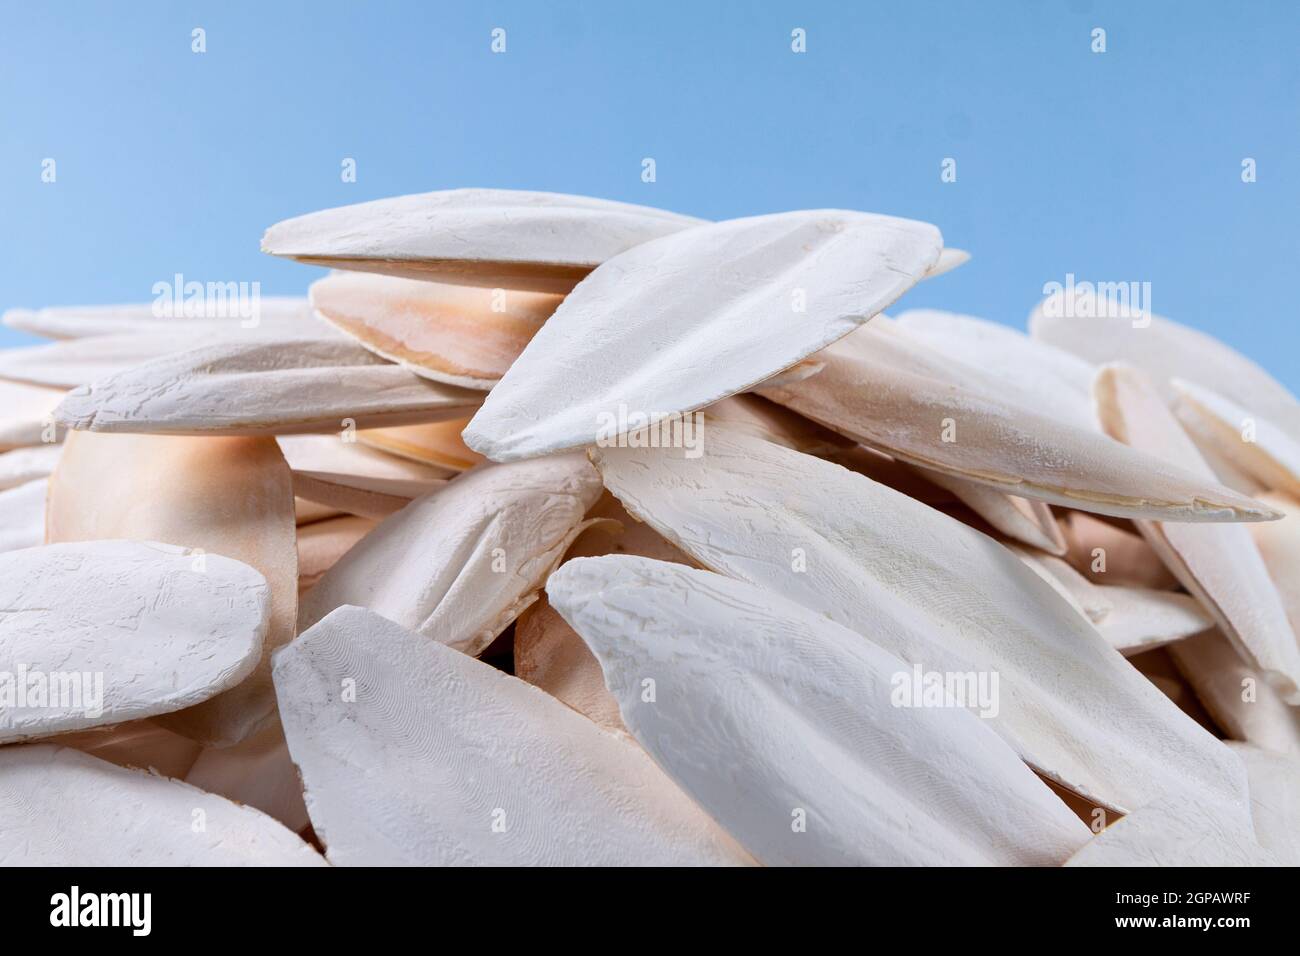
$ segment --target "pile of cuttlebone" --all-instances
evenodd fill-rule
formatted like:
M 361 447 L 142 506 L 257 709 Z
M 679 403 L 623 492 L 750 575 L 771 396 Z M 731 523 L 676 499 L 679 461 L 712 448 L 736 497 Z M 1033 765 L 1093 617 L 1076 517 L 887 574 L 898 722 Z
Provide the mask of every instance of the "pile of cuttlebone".
M 1034 309 L 1027 334 L 976 317 L 926 310 L 883 314 L 910 290 L 967 260 L 927 223 L 845 210 L 800 211 L 716 222 L 581 196 L 474 189 L 407 196 L 312 213 L 270 227 L 263 251 L 331 269 L 302 299 L 265 299 L 257 320 L 156 316 L 150 305 L 12 310 L 4 322 L 52 342 L 0 353 L 0 862 L 29 864 L 1100 865 L 1300 864 L 1300 402 L 1259 367 L 1205 334 L 1156 316 L 1134 317 L 1081 289 L 1054 296 Z

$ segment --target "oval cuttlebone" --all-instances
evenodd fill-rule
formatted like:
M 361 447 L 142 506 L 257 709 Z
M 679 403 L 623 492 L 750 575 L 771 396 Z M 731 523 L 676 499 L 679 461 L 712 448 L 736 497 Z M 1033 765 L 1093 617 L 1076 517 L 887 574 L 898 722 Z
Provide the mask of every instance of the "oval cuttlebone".
M 977 715 L 947 698 L 938 707 L 900 705 L 899 680 L 912 678 L 905 662 L 826 617 L 754 586 L 705 571 L 634 556 L 609 556 L 568 561 L 548 581 L 548 598 L 595 652 L 627 727 L 662 768 L 762 863 L 770 865 L 1051 865 L 1061 863 L 1088 840 L 1088 829 Z M 654 702 L 643 701 L 646 679 L 654 681 Z
M 1300 496 L 1300 438 L 1295 438 L 1267 419 L 1206 388 L 1174 378 L 1170 384 L 1177 394 L 1175 411 L 1179 418 L 1214 446 L 1219 455 L 1263 487 Z
M 153 332 L 181 328 L 219 332 L 225 329 L 237 334 L 252 328 L 314 328 L 327 335 L 327 329 L 314 319 L 306 297 L 259 297 L 226 300 L 227 316 L 215 316 L 207 308 L 193 309 L 187 315 L 183 304 L 178 310 L 173 303 L 167 301 L 137 304 L 49 307 L 36 310 L 16 309 L 6 311 L 0 319 L 7 326 L 32 334 L 53 339 L 75 339 L 84 337 Z
M 200 703 L 241 682 L 256 666 L 267 630 L 270 596 L 265 578 L 246 564 L 216 555 L 206 556 L 204 569 L 196 569 L 194 551 L 164 544 L 122 540 L 48 545 L 0 555 L 0 658 L 6 662 L 0 686 L 0 745 L 171 713 Z
M 1101 434 L 1046 416 L 977 368 L 947 359 L 894 324 L 873 322 L 817 354 L 825 367 L 817 374 L 793 385 L 760 389 L 760 393 L 846 435 L 906 462 L 986 484 L 1011 494 L 1113 516 L 1185 521 L 1238 521 L 1275 519 L 1276 513 L 1249 498 L 1128 447 Z
M 0 492 L 0 554 L 38 546 L 44 543 L 45 515 L 48 486 L 48 478 L 39 478 Z
M 285 434 L 338 431 L 351 425 L 359 428 L 442 420 L 464 416 L 480 404 L 483 393 L 425 380 L 347 341 L 299 338 L 267 339 L 252 341 L 232 340 L 160 358 L 70 392 L 56 411 L 56 420 L 70 428 L 89 431 L 213 435 Z
M 1036 573 L 994 540 L 933 509 L 837 465 L 715 426 L 709 430 L 705 455 L 691 460 L 676 449 L 591 449 L 606 485 L 630 511 L 705 567 L 770 590 L 824 614 L 922 669 L 954 673 L 999 672 L 1002 708 L 988 723 L 1042 775 L 1100 804 L 1123 811 L 1175 788 L 1195 787 L 1244 804 L 1244 778 L 1221 744 L 1181 713 L 1131 666 Z
M 50 443 L 14 449 L 0 453 L 0 492 L 48 476 L 56 465 L 62 450 L 61 444 Z
M 0 451 L 56 443 L 62 439 L 63 429 L 55 420 L 55 411 L 67 394 L 65 390 L 9 381 L 0 379 Z
M 476 656 L 534 600 L 544 580 L 584 525 L 583 516 L 601 495 L 600 477 L 580 453 L 502 465 L 487 464 L 459 477 L 386 519 L 345 554 L 303 598 L 298 625 L 300 632 L 343 604 L 362 606 L 424 636 Z
M 1296 440 L 1300 440 L 1300 401 L 1257 364 L 1210 335 L 1117 300 L 1097 295 L 1093 289 L 1078 287 L 1049 296 L 1030 313 L 1029 326 L 1031 336 L 1072 353 L 1095 365 L 1121 361 L 1141 368 L 1150 375 L 1165 401 L 1172 402 L 1178 397 L 1170 381 L 1178 377 L 1218 391 L 1231 402 L 1253 410 L 1287 431 Z
M 1245 663 L 1230 641 L 1219 630 L 1211 630 L 1172 644 L 1168 649 L 1169 655 L 1205 710 L 1228 738 L 1300 757 L 1300 709 L 1287 704 L 1277 690 L 1270 685 L 1259 670 Z
M 708 224 L 640 245 L 602 264 L 563 301 L 487 398 L 464 431 L 466 445 L 494 460 L 513 460 L 588 445 L 660 422 L 685 426 L 692 421 L 668 418 L 691 412 L 746 389 L 822 349 L 870 319 L 913 286 L 936 261 L 943 243 L 938 229 L 929 224 L 886 216 L 837 210 L 808 210 Z
M 1288 703 L 1300 705 L 1300 648 L 1279 595 L 1248 529 L 1238 525 L 1186 524 L 1140 520 L 1136 526 L 1176 578 L 1202 603 L 1246 660 L 1269 676 Z M 1099 370 L 1095 385 L 1098 416 L 1104 430 L 1114 438 L 1175 464 L 1190 474 L 1211 478 L 1211 471 L 1145 374 L 1130 366 L 1108 365 Z
M 181 782 L 137 770 L 125 769 L 70 748 L 50 745 L 27 745 L 0 748 L 0 864 L 8 866 L 324 866 L 327 862 L 301 838 L 261 812 L 203 792 Z M 193 822 L 201 811 L 205 826 L 197 832 Z
M 277 440 L 293 474 L 294 492 L 299 497 L 367 518 L 382 518 L 398 510 L 414 499 L 430 492 L 445 482 L 444 474 L 431 468 L 358 444 L 352 432 L 336 435 L 300 435 L 280 436 Z
M 324 574 L 354 545 L 377 525 L 377 521 L 352 515 L 343 515 L 336 517 L 328 518 L 298 527 L 297 534 L 298 568 L 299 574 L 298 589 L 300 596 L 316 584 Z
M 357 272 L 337 272 L 311 285 L 309 296 L 318 316 L 369 350 L 428 379 L 485 391 L 493 387 L 564 298 L 560 295 L 514 290 L 481 288 Z
M 164 726 L 207 744 L 232 744 L 251 736 L 274 719 L 274 695 L 270 680 L 270 651 L 294 637 L 297 608 L 297 567 L 294 507 L 290 472 L 273 438 L 112 435 L 77 433 L 69 437 L 63 457 L 50 480 L 46 530 L 50 542 L 124 538 L 157 540 L 203 551 L 209 561 L 217 554 L 246 563 L 262 574 L 270 586 L 270 624 L 260 662 L 246 680 L 197 707 L 167 716 Z
M 301 773 L 313 827 L 335 865 L 671 865 L 750 864 L 751 858 L 686 797 L 633 742 L 605 731 L 537 688 L 361 608 L 339 607 L 275 655 L 275 681 L 290 752 Z M 344 700 L 341 688 L 351 683 L 356 699 Z
M 461 433 L 470 419 L 462 418 L 441 422 L 358 430 L 357 438 L 360 444 L 442 471 L 446 478 L 465 471 L 487 460 L 464 444 Z
M 1254 828 L 1257 842 L 1286 866 L 1300 866 L 1300 760 L 1294 755 L 1277 754 L 1249 744 L 1229 743 L 1229 747 L 1241 758 L 1246 767 L 1249 780 Z
M 279 222 L 265 231 L 261 251 L 310 264 L 459 284 L 558 293 L 567 292 L 598 265 L 638 244 L 701 224 L 701 220 L 659 209 L 583 196 L 513 190 L 469 188 L 406 195 L 318 211 Z

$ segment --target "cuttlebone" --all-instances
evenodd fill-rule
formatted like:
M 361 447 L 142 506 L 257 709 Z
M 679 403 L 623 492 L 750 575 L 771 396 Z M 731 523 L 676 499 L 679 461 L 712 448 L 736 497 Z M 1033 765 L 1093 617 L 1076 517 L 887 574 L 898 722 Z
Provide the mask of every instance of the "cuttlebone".
M 1000 711 L 987 722 L 1040 774 L 1112 810 L 1139 807 L 1162 792 L 1188 787 L 1245 805 L 1244 775 L 1219 742 L 1183 714 L 1135 670 L 1039 576 L 999 543 L 926 505 L 834 464 L 714 425 L 702 456 L 688 459 L 681 449 L 594 448 L 590 453 L 606 484 L 627 509 L 702 565 L 796 601 L 861 634 L 913 665 L 928 671 L 1000 674 Z
M 317 315 L 365 348 L 426 378 L 468 388 L 487 390 L 493 387 L 564 298 L 560 295 L 516 290 L 482 288 L 356 272 L 336 272 L 312 284 L 309 294 Z
M 69 437 L 61 461 L 51 477 L 45 532 L 50 542 L 124 538 L 162 541 L 241 561 L 258 570 L 270 585 L 270 620 L 259 662 L 245 680 L 200 705 L 160 718 L 168 728 L 207 744 L 232 745 L 258 732 L 274 720 L 274 695 L 270 680 L 270 651 L 294 637 L 297 612 L 296 524 L 291 475 L 274 439 L 267 437 L 206 437 L 75 433 Z
M 1300 704 L 1300 648 L 1281 599 L 1248 528 L 1230 524 L 1186 524 L 1140 520 L 1136 524 L 1140 532 L 1183 586 L 1203 604 L 1246 661 L 1265 673 L 1289 704 Z M 1208 480 L 1212 472 L 1146 375 L 1132 366 L 1113 364 L 1102 367 L 1096 378 L 1095 389 L 1099 421 L 1109 435 Z
M 1300 760 L 1294 755 L 1279 754 L 1248 744 L 1234 742 L 1227 744 L 1242 760 L 1246 767 L 1250 786 L 1252 813 L 1256 838 L 1260 845 L 1271 853 L 1285 866 L 1300 866 Z
M 311 823 L 304 802 L 302 786 L 297 770 L 291 759 L 283 731 L 278 721 L 255 736 L 230 747 L 205 747 L 184 776 L 185 782 L 206 792 L 215 794 L 261 811 L 295 832 L 301 832 Z
M 937 227 L 916 221 L 842 210 L 808 210 L 733 220 L 697 227 L 640 245 L 604 263 L 569 294 L 490 393 L 463 433 L 466 445 L 491 459 L 506 461 L 580 447 L 654 424 L 667 416 L 694 411 L 746 389 L 809 356 L 862 325 L 912 287 L 936 261 L 943 242 Z
M 0 492 L 0 554 L 38 546 L 44 543 L 46 501 L 48 490 L 48 478 L 38 478 Z
M 327 861 L 297 835 L 264 814 L 180 782 L 138 770 L 125 769 L 70 748 L 48 745 L 0 747 L 0 865 L 102 867 L 159 866 L 325 866 Z M 201 816 L 203 828 L 194 826 Z
M 205 568 L 197 569 L 193 551 L 158 543 L 134 541 L 99 541 L 45 546 L 0 554 L 0 656 L 9 675 L 23 667 L 29 695 L 35 674 L 47 690 L 40 700 L 14 699 L 15 686 L 7 688 L 5 707 L 0 707 L 0 745 L 169 713 L 198 704 L 241 682 L 258 663 L 268 625 L 271 593 L 264 577 L 248 565 L 217 555 L 205 556 Z
M 1215 446 L 1218 453 L 1265 488 L 1300 496 L 1300 438 L 1291 435 L 1266 418 L 1210 390 L 1186 381 L 1173 379 L 1170 384 L 1177 394 L 1174 407 L 1179 418 L 1195 427 L 1196 434 L 1204 437 Z
M 130 333 L 145 333 L 174 329 L 200 329 L 213 332 L 228 331 L 237 336 L 252 328 L 263 329 L 271 328 L 315 331 L 328 336 L 329 330 L 313 317 L 311 309 L 306 297 L 275 297 L 258 295 L 255 314 L 215 316 L 207 309 L 194 309 L 187 316 L 183 307 L 178 313 L 165 302 L 107 305 L 47 307 L 35 310 L 13 309 L 0 316 L 0 322 L 12 328 L 51 339 L 69 339 Z M 238 301 L 226 311 L 239 312 Z M 250 299 L 247 311 L 253 311 Z
M 0 451 L 17 448 L 56 443 L 62 439 L 63 430 L 55 421 L 55 411 L 68 392 L 64 390 L 0 379 Z
M 362 608 L 339 607 L 276 654 L 274 675 L 289 749 L 305 784 L 307 810 L 331 862 L 338 865 L 747 865 L 753 861 L 629 740 L 606 731 L 536 688 Z
M 340 435 L 300 435 L 280 436 L 277 440 L 293 474 L 294 492 L 298 497 L 335 507 L 352 514 L 370 518 L 382 518 L 398 510 L 415 498 L 426 494 L 445 483 L 444 474 L 426 466 L 359 444 L 351 432 Z
M 1286 430 L 1294 440 L 1300 441 L 1300 401 L 1257 364 L 1210 335 L 1146 311 L 1138 311 L 1085 288 L 1076 288 L 1071 296 L 1063 292 L 1047 298 L 1032 311 L 1029 321 L 1030 336 L 1072 353 L 1095 365 L 1121 361 L 1141 368 L 1150 375 L 1165 401 L 1172 402 L 1178 396 L 1170 381 L 1177 377 L 1220 392 L 1224 397 L 1255 412 Z
M 462 417 L 481 403 L 482 393 L 430 381 L 383 360 L 350 341 L 297 338 L 223 342 L 160 358 L 70 392 L 56 411 L 57 421 L 77 430 L 210 435 L 334 432 L 350 426 L 364 428 Z
M 57 463 L 62 450 L 62 445 L 50 443 L 14 449 L 0 453 L 0 492 L 49 475 Z
M 1048 504 L 1042 501 L 1009 494 L 986 485 L 936 470 L 916 467 L 917 471 L 927 480 L 950 492 L 997 531 L 1013 539 L 1053 555 L 1064 555 L 1067 549 L 1066 541 Z
M 945 274 L 963 265 L 971 259 L 971 254 L 964 250 L 953 247 L 944 247 L 941 251 L 938 259 L 928 272 L 925 278 L 935 278 Z
M 646 241 L 701 224 L 702 220 L 654 208 L 583 196 L 501 189 L 466 188 L 400 196 L 319 211 L 279 222 L 265 231 L 261 251 L 311 264 L 452 283 L 563 294 L 604 261 Z
M 1285 512 L 1286 516 L 1282 521 L 1251 525 L 1252 536 L 1285 608 L 1293 630 L 1300 636 L 1300 501 L 1290 495 L 1278 493 L 1265 493 L 1260 499 Z
M 299 622 L 300 631 L 316 623 L 335 608 L 345 604 L 363 606 L 417 633 L 472 655 L 478 654 L 527 607 L 577 534 L 586 527 L 583 518 L 602 493 L 599 475 L 580 453 L 502 465 L 488 464 L 465 473 L 435 492 L 415 500 L 379 524 L 344 555 L 303 598 Z
M 1180 585 L 1145 539 L 1131 527 L 1120 527 L 1111 521 L 1078 511 L 1071 511 L 1062 517 L 1060 524 L 1068 545 L 1066 560 L 1096 584 L 1121 585 L 1166 590 L 1177 589 Z M 1259 522 L 1254 525 L 1268 525 L 1276 522 Z
M 44 742 L 54 745 L 70 747 L 122 767 L 144 770 L 166 777 L 183 778 L 196 761 L 203 749 L 201 744 L 159 726 L 148 718 L 107 727 L 100 727 L 55 736 Z
M 977 715 L 947 699 L 948 707 L 900 706 L 896 686 L 912 676 L 905 662 L 826 617 L 754 586 L 682 565 L 627 555 L 577 559 L 562 566 L 547 583 L 549 600 L 595 652 L 628 730 L 672 778 L 761 862 L 770 865 L 1059 865 L 1088 840 L 1088 829 Z M 652 702 L 645 701 L 646 680 L 655 688 Z
M 825 366 L 819 373 L 794 385 L 760 389 L 760 393 L 846 435 L 912 464 L 980 482 L 1012 494 L 1118 517 L 1145 517 L 1182 521 L 1270 520 L 1278 515 L 1256 501 L 1121 444 L 1094 429 L 1086 430 L 1040 412 L 1030 401 L 1021 401 L 997 379 L 972 366 L 949 360 L 893 323 L 875 321 L 818 353 Z
M 299 576 L 298 589 L 300 595 L 310 589 L 347 551 L 376 526 L 376 521 L 352 515 L 341 515 L 297 527 L 297 543 Z
M 484 457 L 464 446 L 461 434 L 469 419 L 461 418 L 441 422 L 358 430 L 357 435 L 358 443 L 408 460 L 419 462 L 444 473 L 444 477 L 450 477 L 485 461 Z

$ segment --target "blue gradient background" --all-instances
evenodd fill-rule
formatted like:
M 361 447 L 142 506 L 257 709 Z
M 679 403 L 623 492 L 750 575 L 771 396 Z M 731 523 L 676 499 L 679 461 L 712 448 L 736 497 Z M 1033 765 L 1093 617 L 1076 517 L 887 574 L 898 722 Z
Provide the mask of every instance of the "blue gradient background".
M 975 259 L 959 271 L 912 291 L 903 303 L 960 310 L 1021 326 L 1049 280 L 1151 281 L 1155 311 L 1217 334 L 1300 391 L 1294 287 L 1300 200 L 1300 4 L 1292 2 L 1039 2 L 685 3 L 20 3 L 4 0 L 0 20 L 0 307 L 151 300 L 151 285 L 181 271 L 188 279 L 260 281 L 264 295 L 300 293 L 319 271 L 262 256 L 257 242 L 268 223 L 310 210 L 401 193 L 474 185 L 582 192 L 718 218 L 803 207 L 857 207 L 930 220 Z M 489 33 L 497 25 L 508 30 L 508 53 L 492 55 Z M 1108 30 L 1108 53 L 1090 53 L 1092 27 Z M 958 183 L 940 183 L 940 161 L 958 159 Z M 190 30 L 206 28 L 208 53 L 190 53 Z M 358 183 L 340 182 L 341 158 L 357 159 Z M 808 53 L 789 51 L 794 26 L 808 30 Z M 641 158 L 657 159 L 658 182 L 641 183 Z M 1241 159 L 1257 159 L 1258 183 L 1241 183 Z M 45 156 L 58 161 L 58 183 L 39 181 Z M 32 340 L 0 330 L 0 346 Z

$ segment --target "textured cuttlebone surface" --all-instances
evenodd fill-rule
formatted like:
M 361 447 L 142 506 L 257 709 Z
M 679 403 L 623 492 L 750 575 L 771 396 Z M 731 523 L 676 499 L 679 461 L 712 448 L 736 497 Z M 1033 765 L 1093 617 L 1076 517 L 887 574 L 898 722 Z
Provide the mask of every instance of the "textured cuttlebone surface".
M 564 298 L 560 295 L 514 290 L 480 288 L 356 272 L 337 272 L 313 284 L 309 294 L 317 315 L 371 351 L 426 378 L 471 388 L 489 389 L 497 382 Z
M 299 590 L 300 594 L 316 584 L 319 580 L 346 552 L 377 525 L 374 520 L 351 515 L 344 515 L 300 526 L 297 531 Z
M 47 338 L 66 339 L 180 329 L 219 332 L 227 330 L 236 335 L 248 332 L 243 323 L 256 323 L 255 328 L 313 329 L 328 335 L 328 330 L 315 319 L 305 297 L 258 297 L 256 316 L 215 318 L 203 316 L 157 314 L 155 303 L 112 305 L 50 307 L 34 310 L 17 309 L 6 311 L 0 320 L 10 327 Z
M 1246 767 L 1249 781 L 1255 836 L 1260 845 L 1275 856 L 1280 864 L 1287 866 L 1300 866 L 1300 761 L 1296 757 L 1271 752 L 1249 744 L 1229 743 L 1229 747 L 1241 758 Z
M 885 216 L 835 210 L 813 210 L 732 220 L 698 227 L 643 244 L 606 262 L 568 296 L 489 395 L 464 432 L 467 445 L 494 460 L 511 460 L 592 444 L 604 426 L 608 437 L 645 426 L 669 414 L 690 412 L 750 387 L 848 334 L 910 289 L 936 261 L 943 241 L 933 225 Z
M 1092 409 L 1091 387 L 1094 371 L 1090 364 L 1070 353 L 1029 337 L 1015 329 L 972 316 L 935 310 L 908 310 L 896 316 L 894 321 L 910 335 L 951 360 L 974 366 L 998 377 L 1003 383 L 1029 399 L 1042 414 L 1087 430 L 1095 430 L 1096 424 Z
M 1277 522 L 1262 523 L 1251 527 L 1252 536 L 1285 608 L 1293 631 L 1300 635 L 1300 500 L 1286 494 L 1266 493 L 1260 499 L 1286 514 L 1285 518 Z
M 56 465 L 62 450 L 60 444 L 42 444 L 24 448 L 19 448 L 0 453 L 0 492 L 48 476 Z
M 35 547 L 43 543 L 48 479 L 40 478 L 0 492 L 0 553 Z
M 1191 637 L 1170 646 L 1168 650 L 1179 671 L 1187 680 L 1204 708 L 1229 737 L 1275 751 L 1300 756 L 1300 708 L 1289 706 L 1257 669 L 1245 663 L 1231 644 L 1218 630 Z
M 361 608 L 340 607 L 276 655 L 275 678 L 289 748 L 305 783 L 308 812 L 332 863 L 343 865 L 647 865 L 746 864 L 750 858 L 658 770 L 650 759 L 630 741 L 606 732 L 538 689 Z M 350 680 L 356 699 L 342 700 L 341 688 Z
M 1132 867 L 1171 866 L 1187 867 L 1220 866 L 1276 866 L 1280 861 L 1257 843 L 1249 814 L 1205 798 L 1192 790 L 1168 796 L 1141 807 L 1107 827 L 1067 862 L 1068 866 Z
M 426 466 L 361 445 L 340 435 L 293 435 L 279 437 L 278 442 L 293 473 L 295 495 L 338 508 L 351 514 L 372 518 L 382 518 L 403 507 L 412 499 L 428 493 L 445 482 L 444 474 Z
M 1167 402 L 1177 398 L 1170 380 L 1178 377 L 1218 391 L 1226 398 L 1270 420 L 1300 440 L 1300 404 L 1292 394 L 1256 364 L 1213 337 L 1159 316 L 1144 313 L 1136 319 L 1122 316 L 1113 304 L 1084 290 L 1076 290 L 1072 298 L 1063 294 L 1049 297 L 1036 307 L 1028 320 L 1032 337 L 1070 352 L 1095 365 L 1120 361 L 1142 368 L 1150 374 Z
M 336 607 L 347 604 L 365 607 L 425 636 L 473 655 L 485 649 L 534 599 L 545 578 L 583 527 L 583 515 L 599 499 L 600 477 L 581 454 L 572 454 L 499 466 L 489 464 L 462 475 L 438 491 L 414 501 L 376 527 L 335 564 L 303 598 L 299 631 L 317 622 Z
M 206 793 L 178 781 L 120 767 L 69 748 L 45 745 L 0 748 L 0 866 L 322 866 L 326 861 L 301 838 L 261 812 Z M 205 828 L 196 831 L 194 823 L 200 810 Z
M 654 208 L 574 195 L 495 189 L 457 189 L 389 198 L 325 210 L 282 221 L 270 227 L 262 239 L 262 251 L 312 264 L 468 285 L 564 293 L 602 262 L 638 244 L 703 223 L 697 219 Z
M 973 480 L 1012 494 L 1104 514 L 1186 521 L 1242 521 L 1276 517 L 1268 508 L 1213 481 L 1203 480 L 1099 434 L 1044 415 L 1030 404 L 1019 402 L 1002 383 L 972 366 L 950 361 L 893 324 L 875 321 L 819 353 L 826 366 L 817 375 L 788 386 L 760 389 L 760 393 L 840 432 L 912 464 Z
M 856 443 L 784 407 L 752 394 L 736 394 L 702 409 L 706 421 L 716 421 L 765 439 L 808 454 L 832 454 L 853 448 Z
M 1066 554 L 1066 542 L 1049 506 L 1045 502 L 1011 495 L 988 486 L 939 471 L 917 468 L 919 472 L 929 481 L 949 491 L 995 529 L 1011 538 L 1054 555 Z
M 357 434 L 359 443 L 445 472 L 447 476 L 464 471 L 486 460 L 463 444 L 461 433 L 469 420 L 465 418 L 442 422 L 361 430 Z
M 119 766 L 149 771 L 166 777 L 183 778 L 196 761 L 203 749 L 201 744 L 159 726 L 149 719 L 58 735 L 46 742 L 53 745 L 70 747 Z
M 1088 839 L 1088 829 L 979 717 L 962 707 L 897 707 L 891 686 L 899 675 L 911 677 L 905 662 L 824 616 L 747 584 L 701 570 L 634 556 L 609 556 L 568 561 L 548 581 L 548 598 L 596 653 L 629 730 L 668 774 L 760 861 L 770 865 L 918 865 L 1059 864 Z M 645 679 L 654 680 L 655 700 L 643 702 Z M 805 811 L 806 832 L 791 826 L 799 810 Z
M 462 417 L 480 403 L 483 393 L 425 380 L 347 341 L 299 338 L 225 342 L 158 359 L 70 392 L 55 414 L 60 423 L 79 430 L 187 434 L 283 434 L 337 431 L 349 425 L 369 427 Z
M 205 748 L 185 775 L 185 782 L 206 792 L 215 794 L 261 811 L 295 832 L 301 832 L 310 823 L 297 770 L 290 757 L 283 731 L 278 722 L 254 737 L 227 748 Z
M 52 442 L 46 440 L 60 438 L 62 431 L 54 421 L 54 413 L 66 394 L 64 390 L 4 380 L 0 379 L 0 451 Z
M 999 543 L 910 498 L 830 463 L 714 426 L 704 455 L 692 461 L 674 449 L 593 449 L 591 454 L 607 486 L 629 510 L 703 565 L 792 599 L 867 637 L 904 660 L 928 670 L 1000 673 L 1000 714 L 988 723 L 1043 775 L 1088 798 L 1118 810 L 1142 805 L 1164 790 L 1189 786 L 1244 802 L 1244 778 L 1221 744 L 1188 719 L 1129 665 L 1050 586 Z
M 264 576 L 271 588 L 270 624 L 260 664 L 245 681 L 202 705 L 164 718 L 167 727 L 208 744 L 233 744 L 259 731 L 274 717 L 274 695 L 269 672 L 269 652 L 294 637 L 297 608 L 297 568 L 294 507 L 289 470 L 273 438 L 110 435 L 79 433 L 69 436 L 62 460 L 51 478 L 46 530 L 50 542 L 121 538 L 155 540 L 203 550 L 209 558 L 220 554 L 249 564 Z
M 1219 455 L 1265 488 L 1286 491 L 1293 495 L 1300 495 L 1300 437 L 1294 437 L 1270 421 L 1208 389 L 1175 378 L 1171 383 L 1177 394 L 1175 409 L 1180 418 L 1193 424 L 1197 433 L 1214 445 Z M 1248 442 L 1245 437 L 1247 427 L 1254 433 Z
M 599 663 L 586 644 L 550 604 L 543 592 L 536 603 L 522 613 L 516 623 L 514 646 L 514 673 L 516 677 L 542 689 L 586 716 L 605 729 L 625 732 L 615 698 L 608 692 Z M 606 493 L 588 513 L 589 518 L 606 519 L 577 536 L 563 559 L 614 553 L 631 554 L 692 565 L 691 559 L 646 525 L 630 516 L 615 497 Z
M 1061 519 L 1061 525 L 1068 547 L 1066 558 L 1075 568 L 1095 583 L 1106 585 L 1122 585 L 1165 590 L 1177 588 L 1179 583 L 1144 538 L 1139 534 L 1082 512 L 1070 512 Z M 1270 526 L 1277 522 L 1254 522 L 1251 527 Z
M 1202 603 L 1248 662 L 1265 672 L 1290 704 L 1300 703 L 1300 649 L 1281 600 L 1248 529 L 1238 525 L 1196 525 L 1139 521 L 1136 526 L 1184 587 Z M 1212 478 L 1211 471 L 1145 374 L 1131 367 L 1110 364 L 1099 371 L 1095 384 L 1098 417 L 1104 429 L 1113 437 L 1171 462 L 1191 473 Z
M 265 578 L 245 564 L 215 555 L 206 556 L 206 570 L 195 570 L 192 551 L 167 545 L 134 541 L 99 541 L 53 545 L 0 554 L 0 656 L 6 671 L 44 675 L 49 697 L 39 701 L 15 702 L 0 713 L 0 743 L 8 743 L 168 713 L 195 705 L 239 683 L 257 666 L 268 624 L 270 596 Z M 97 708 L 85 695 L 96 696 L 103 691 Z

